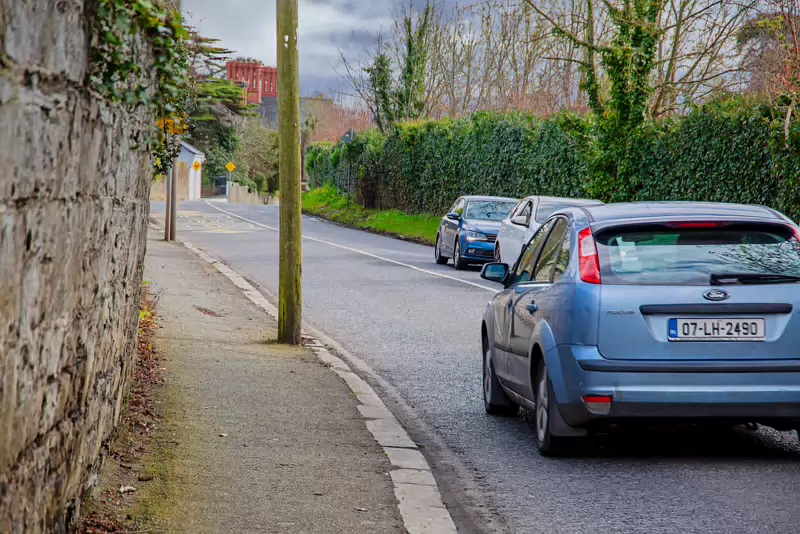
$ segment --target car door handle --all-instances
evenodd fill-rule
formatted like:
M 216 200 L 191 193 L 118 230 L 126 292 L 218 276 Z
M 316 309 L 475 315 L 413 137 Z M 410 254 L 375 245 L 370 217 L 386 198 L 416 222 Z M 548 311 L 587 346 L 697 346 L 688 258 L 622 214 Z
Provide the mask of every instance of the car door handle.
M 526 308 L 531 314 L 534 314 L 539 308 L 536 304 L 532 303 L 531 303 L 527 305 Z

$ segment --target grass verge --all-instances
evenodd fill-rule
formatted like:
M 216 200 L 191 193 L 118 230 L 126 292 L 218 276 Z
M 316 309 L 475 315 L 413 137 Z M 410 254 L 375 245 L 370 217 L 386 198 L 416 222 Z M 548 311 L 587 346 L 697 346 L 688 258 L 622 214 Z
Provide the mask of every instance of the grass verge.
M 347 196 L 341 193 L 333 185 L 327 185 L 304 194 L 302 201 L 303 212 L 331 221 L 381 234 L 401 238 L 419 243 L 433 245 L 440 222 L 442 217 L 426 214 L 413 215 L 396 210 L 369 210 L 353 202 L 347 207 Z

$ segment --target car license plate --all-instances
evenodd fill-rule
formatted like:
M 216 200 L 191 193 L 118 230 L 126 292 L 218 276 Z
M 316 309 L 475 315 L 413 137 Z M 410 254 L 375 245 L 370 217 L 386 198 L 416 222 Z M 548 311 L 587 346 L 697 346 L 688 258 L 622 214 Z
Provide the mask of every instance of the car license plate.
M 712 318 L 671 318 L 668 323 L 668 340 L 673 341 L 763 341 L 765 337 L 765 320 L 761 318 Z

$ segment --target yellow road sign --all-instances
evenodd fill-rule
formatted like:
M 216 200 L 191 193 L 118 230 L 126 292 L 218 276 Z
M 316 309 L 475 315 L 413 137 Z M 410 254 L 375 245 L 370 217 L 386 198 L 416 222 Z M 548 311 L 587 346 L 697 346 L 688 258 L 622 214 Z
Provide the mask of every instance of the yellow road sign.
M 233 172 L 236 168 L 235 164 L 233 162 L 229 162 L 226 166 L 226 168 L 229 172 Z
M 202 165 L 199 161 L 195 161 L 195 162 L 192 167 L 195 171 L 200 171 Z

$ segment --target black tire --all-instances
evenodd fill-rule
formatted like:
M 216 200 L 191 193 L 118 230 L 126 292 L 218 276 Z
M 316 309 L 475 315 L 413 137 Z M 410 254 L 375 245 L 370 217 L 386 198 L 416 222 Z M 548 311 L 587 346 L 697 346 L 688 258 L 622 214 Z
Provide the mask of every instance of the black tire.
M 453 261 L 453 265 L 456 270 L 461 270 L 466 268 L 467 264 L 461 257 L 460 244 L 460 240 L 459 236 L 456 236 L 454 246 Z
M 536 381 L 536 410 L 535 414 L 536 428 L 535 438 L 537 446 L 542 456 L 551 457 L 563 455 L 566 451 L 569 439 L 553 435 L 551 431 L 551 423 L 554 417 L 555 406 L 552 385 L 547 372 L 546 364 L 543 357 L 539 364 Z
M 501 257 L 499 241 L 495 243 L 495 248 L 493 258 L 495 263 L 501 263 Z
M 484 406 L 486 413 L 490 415 L 509 416 L 513 416 L 518 413 L 519 407 L 511 401 L 503 390 L 495 374 L 493 362 L 491 355 L 491 350 L 486 340 L 484 340 L 483 353 L 483 392 Z
M 436 238 L 434 254 L 435 258 L 435 262 L 440 265 L 444 265 L 448 263 L 449 258 L 441 254 L 441 249 L 440 237 L 438 233 Z

